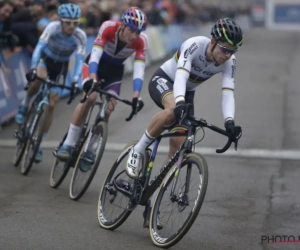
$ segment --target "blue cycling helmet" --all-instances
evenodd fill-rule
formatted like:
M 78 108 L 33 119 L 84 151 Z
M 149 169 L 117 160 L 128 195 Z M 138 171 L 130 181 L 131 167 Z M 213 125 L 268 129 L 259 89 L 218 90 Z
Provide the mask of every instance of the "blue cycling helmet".
M 67 3 L 69 4 L 63 4 L 59 6 L 58 10 L 58 14 L 60 18 L 71 19 L 79 19 L 81 16 L 81 10 L 79 6 L 75 4 Z
M 139 32 L 146 30 L 147 24 L 147 18 L 146 16 L 139 8 L 135 7 L 130 7 L 124 12 L 121 19 L 122 21 L 125 25 L 130 27 Z

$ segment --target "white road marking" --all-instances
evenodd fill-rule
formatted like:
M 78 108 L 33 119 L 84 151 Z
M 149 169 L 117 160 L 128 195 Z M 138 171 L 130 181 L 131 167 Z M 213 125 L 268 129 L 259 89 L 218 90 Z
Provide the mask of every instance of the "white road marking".
M 200 147 L 196 147 L 195 152 L 199 153 L 205 156 L 222 157 L 241 158 L 262 159 L 285 160 L 300 160 L 300 150 L 274 150 L 254 148 L 248 149 L 238 149 L 236 152 L 234 149 L 230 149 L 224 153 L 220 154 L 216 153 L 216 148 Z M 120 152 L 128 143 L 107 143 L 105 149 L 106 151 L 113 152 Z M 13 148 L 16 144 L 16 140 L 0 140 L 0 147 L 5 148 Z M 59 143 L 58 141 L 45 141 L 42 145 L 43 148 L 48 149 L 53 149 L 57 147 Z M 159 147 L 158 154 L 168 154 L 168 146 L 161 145 Z

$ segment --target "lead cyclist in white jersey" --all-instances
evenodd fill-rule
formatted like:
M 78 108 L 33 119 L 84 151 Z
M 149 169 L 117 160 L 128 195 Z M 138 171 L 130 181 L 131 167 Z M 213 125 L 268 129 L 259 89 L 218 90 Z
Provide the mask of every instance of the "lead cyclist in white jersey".
M 226 131 L 230 133 L 236 133 L 235 128 L 234 116 L 235 112 L 234 87 L 234 78 L 236 67 L 236 59 L 234 55 L 238 50 L 238 46 L 241 46 L 243 42 L 243 33 L 239 25 L 229 18 L 224 18 L 217 21 L 211 30 L 212 39 L 202 36 L 193 37 L 185 41 L 173 57 L 164 63 L 154 74 L 149 84 L 149 93 L 156 105 L 163 109 L 153 117 L 151 122 L 141 139 L 130 151 L 126 168 L 127 175 L 132 178 L 138 178 L 142 163 L 143 155 L 146 149 L 164 130 L 164 126 L 169 124 L 174 120 L 179 121 L 184 113 L 185 107 L 187 103 L 193 103 L 195 90 L 200 84 L 218 73 L 222 73 L 222 108 Z M 185 139 L 184 137 L 170 138 L 169 158 L 176 152 Z

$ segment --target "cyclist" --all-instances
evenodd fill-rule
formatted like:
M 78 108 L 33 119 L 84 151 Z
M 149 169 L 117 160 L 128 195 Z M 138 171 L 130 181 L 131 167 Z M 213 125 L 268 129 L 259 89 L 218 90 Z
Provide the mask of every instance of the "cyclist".
M 54 21 L 49 23 L 40 37 L 32 57 L 31 66 L 30 70 L 26 75 L 27 81 L 32 82 L 30 86 L 15 118 L 16 122 L 20 124 L 24 123 L 25 118 L 30 102 L 31 97 L 35 95 L 39 89 L 41 82 L 35 79 L 36 75 L 42 78 L 48 78 L 64 85 L 68 70 L 68 65 L 70 57 L 75 50 L 76 52 L 76 62 L 72 82 L 73 85 L 78 82 L 84 60 L 87 37 L 84 31 L 78 27 L 81 10 L 78 5 L 72 4 L 62 4 L 58 9 L 58 14 L 60 18 L 60 21 Z M 59 95 L 63 89 L 57 88 L 52 88 L 49 103 L 49 113 L 47 125 L 43 132 L 44 132 L 43 139 L 52 124 L 54 108 L 60 99 Z M 35 158 L 36 163 L 42 161 L 42 149 L 40 147 Z
M 122 14 L 121 22 L 117 21 L 109 20 L 103 23 L 100 28 L 97 38 L 95 39 L 93 48 L 91 54 L 87 56 L 84 64 L 82 73 L 83 81 L 83 91 L 88 92 L 94 82 L 101 79 L 101 88 L 106 91 L 114 95 L 119 96 L 120 92 L 121 83 L 124 71 L 124 61 L 131 55 L 136 52 L 135 56 L 133 76 L 133 109 L 136 109 L 143 82 L 146 56 L 145 53 L 147 48 L 148 38 L 142 31 L 146 30 L 147 24 L 147 20 L 145 15 L 138 7 L 130 7 Z M 60 160 L 67 161 L 69 158 L 83 123 L 90 108 L 95 102 L 97 97 L 97 93 L 93 92 L 89 97 L 86 102 L 78 104 L 73 114 L 72 121 L 69 128 L 67 137 L 63 144 L 57 152 L 56 155 Z M 116 100 L 112 100 L 109 105 L 106 117 L 107 121 L 116 104 Z M 88 150 L 84 156 L 88 162 L 93 162 L 94 154 Z M 82 171 L 89 166 L 81 166 Z M 93 141 L 89 144 L 93 145 Z
M 235 134 L 235 126 L 234 117 L 235 111 L 234 88 L 234 79 L 236 68 L 236 59 L 234 55 L 238 50 L 238 46 L 241 46 L 243 42 L 243 33 L 239 25 L 229 18 L 222 18 L 216 22 L 211 31 L 212 39 L 202 36 L 192 37 L 184 42 L 172 58 L 167 61 L 154 73 L 152 78 L 149 83 L 149 93 L 155 104 L 163 110 L 156 114 L 152 119 L 149 126 L 140 140 L 130 151 L 126 167 L 126 172 L 129 177 L 134 178 L 138 178 L 142 164 L 144 151 L 151 142 L 164 131 L 164 126 L 169 124 L 175 119 L 178 123 L 184 114 L 187 102 L 193 104 L 193 101 L 196 88 L 203 82 L 207 80 L 217 73 L 222 73 L 222 108 L 226 131 Z M 185 139 L 184 137 L 179 137 L 175 138 L 171 137 L 168 159 L 176 152 Z M 185 128 L 189 125 L 183 122 L 180 129 Z

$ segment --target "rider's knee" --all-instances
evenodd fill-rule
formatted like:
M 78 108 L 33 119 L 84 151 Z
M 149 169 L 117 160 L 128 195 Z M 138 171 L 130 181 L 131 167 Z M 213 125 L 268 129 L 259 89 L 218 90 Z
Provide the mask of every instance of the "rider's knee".
M 49 110 L 50 112 L 54 110 L 55 107 L 59 100 L 59 96 L 57 95 L 51 95 L 49 101 Z
M 166 121 L 168 122 L 172 122 L 174 119 L 174 109 L 172 108 L 166 108 L 168 109 L 164 109 L 164 113 Z
M 47 75 L 47 71 L 45 67 L 37 67 L 37 75 L 41 78 L 46 79 L 48 74 Z
M 30 96 L 31 96 L 37 93 L 41 85 L 41 81 L 37 80 L 33 80 L 35 81 L 30 82 L 29 87 L 27 91 L 27 92 L 29 95 Z
M 92 92 L 94 93 L 91 93 L 87 99 L 83 104 L 88 107 L 90 107 L 94 104 L 96 100 L 98 95 L 97 96 L 97 92 Z
M 117 104 L 116 100 L 111 100 L 109 103 L 108 107 L 106 111 L 106 114 L 109 116 L 114 110 Z
M 56 102 L 54 100 L 50 100 L 49 103 L 49 111 L 53 111 L 56 105 Z

